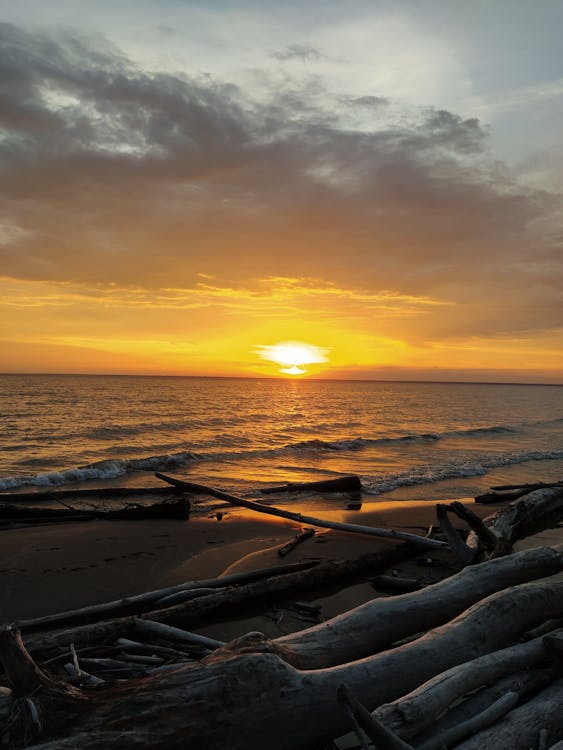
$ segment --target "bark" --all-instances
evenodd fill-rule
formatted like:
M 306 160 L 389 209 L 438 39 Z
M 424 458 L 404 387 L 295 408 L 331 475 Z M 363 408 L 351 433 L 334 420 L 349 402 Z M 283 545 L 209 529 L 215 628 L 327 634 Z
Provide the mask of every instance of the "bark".
M 440 527 L 454 553 L 463 566 L 472 562 L 475 556 L 475 551 L 468 547 L 461 538 L 457 530 L 450 521 L 448 514 L 448 506 L 443 504 L 436 504 L 437 519 Z
M 521 498 L 512 502 L 501 510 L 485 519 L 485 522 L 498 539 L 492 554 L 496 556 L 509 553 L 512 549 L 512 544 L 517 540 L 526 536 L 538 522 L 549 522 L 550 517 L 563 509 L 563 487 L 557 486 L 532 491 Z M 479 539 L 475 532 L 471 532 L 466 540 L 467 546 L 479 551 Z
M 106 617 L 139 614 L 157 604 L 163 598 L 179 592 L 189 592 L 203 588 L 223 588 L 230 585 L 245 583 L 270 577 L 287 574 L 309 569 L 317 565 L 318 561 L 305 561 L 296 563 L 277 566 L 205 580 L 188 582 L 167 588 L 128 597 L 121 599 L 42 617 L 19 621 L 18 626 L 21 631 L 26 633 L 35 631 L 52 629 L 56 627 L 66 627 L 73 624 L 92 622 Z
M 556 548 L 537 548 L 463 569 L 449 578 L 416 592 L 376 599 L 319 625 L 277 639 L 276 643 L 284 648 L 291 663 L 302 668 L 314 669 L 339 664 L 372 654 L 407 636 L 418 633 L 446 622 L 472 604 L 494 592 L 513 585 L 556 573 L 563 569 L 563 545 Z
M 541 732 L 545 729 L 545 735 L 548 745 L 557 742 L 563 738 L 563 714 L 561 710 L 563 703 L 563 678 L 548 687 L 532 700 L 516 708 L 492 726 L 477 733 L 471 738 L 456 746 L 456 750 L 527 750 L 531 747 L 536 747 Z
M 162 496 L 185 494 L 180 489 L 172 487 L 165 488 L 159 486 L 157 487 L 112 487 L 80 489 L 55 490 L 28 492 L 0 493 L 0 503 L 49 501 L 60 501 L 76 499 L 86 497 L 113 498 L 149 496 L 155 495 Z
M 488 683 L 517 671 L 527 669 L 545 661 L 549 657 L 541 637 L 525 643 L 511 646 L 483 655 L 454 667 L 438 675 L 393 703 L 382 705 L 375 711 L 375 716 L 379 719 L 390 729 L 404 738 L 411 738 L 433 725 L 436 719 L 451 705 L 464 696 Z
M 124 746 L 155 750 L 183 750 L 187 747 L 209 747 L 215 750 L 253 750 L 266 747 L 270 750 L 303 750 L 347 731 L 347 714 L 337 707 L 336 691 L 344 683 L 361 702 L 370 709 L 379 702 L 396 698 L 443 670 L 514 641 L 528 628 L 539 622 L 546 612 L 563 613 L 563 584 L 541 582 L 521 585 L 491 596 L 465 612 L 455 620 L 410 643 L 382 654 L 338 667 L 314 672 L 300 672 L 271 653 L 244 653 L 193 666 L 186 666 L 143 680 L 135 680 L 113 689 L 101 689 L 91 696 L 88 711 L 69 710 L 65 717 L 65 731 L 71 733 L 76 747 L 92 747 L 87 737 L 91 733 L 105 733 L 97 745 L 107 750 Z M 36 695 L 49 722 L 60 719 L 61 711 L 50 713 L 50 690 L 42 690 Z M 59 739 L 39 746 L 44 750 L 66 747 Z M 120 733 L 129 732 L 126 741 Z M 240 730 L 251 726 L 251 733 Z
M 278 549 L 278 556 L 284 557 L 309 538 L 313 537 L 316 533 L 314 529 L 305 529 L 288 542 Z
M 538 693 L 560 676 L 560 672 L 556 665 L 533 667 L 528 670 L 511 673 L 489 685 L 489 677 L 486 670 L 482 670 L 481 679 L 483 686 L 461 698 L 459 702 L 449 706 L 446 712 L 437 719 L 423 733 L 418 733 L 413 741 L 417 746 L 437 737 L 462 723 L 475 717 L 485 711 L 500 698 L 508 692 L 514 692 L 518 694 L 520 703 Z
M 289 519 L 304 525 L 317 526 L 352 533 L 359 533 L 372 536 L 412 542 L 422 547 L 435 548 L 443 548 L 448 546 L 444 542 L 404 532 L 389 529 L 345 523 L 340 523 L 303 515 L 301 514 L 255 503 L 224 492 L 215 488 L 176 479 L 160 473 L 156 473 L 157 477 L 187 492 L 195 492 L 204 493 L 232 504 L 250 509 L 260 513 Z
M 276 487 L 265 487 L 258 490 L 261 494 L 272 494 L 280 492 L 301 492 L 305 491 L 328 492 L 360 492 L 362 489 L 361 479 L 355 475 L 351 475 L 333 479 L 307 482 L 294 482 Z
M 497 491 L 510 490 L 525 489 L 529 492 L 534 490 L 543 488 L 563 486 L 563 481 L 553 481 L 555 482 L 523 484 L 509 485 L 504 485 L 491 487 L 492 490 Z
M 352 560 L 341 560 L 322 563 L 312 569 L 249 584 L 245 586 L 233 587 L 219 593 L 201 597 L 191 601 L 162 609 L 146 612 L 141 616 L 156 621 L 183 627 L 196 624 L 234 611 L 239 612 L 244 607 L 253 606 L 260 602 L 292 596 L 298 593 L 322 588 L 356 578 L 361 575 L 377 572 L 412 554 L 413 550 L 411 545 L 403 545 L 385 550 L 380 553 L 369 553 Z
M 517 692 L 509 691 L 498 699 L 486 709 L 477 715 L 453 727 L 439 735 L 419 745 L 418 750 L 440 750 L 444 747 L 449 747 L 455 745 L 461 740 L 469 736 L 494 723 L 517 705 L 519 697 Z

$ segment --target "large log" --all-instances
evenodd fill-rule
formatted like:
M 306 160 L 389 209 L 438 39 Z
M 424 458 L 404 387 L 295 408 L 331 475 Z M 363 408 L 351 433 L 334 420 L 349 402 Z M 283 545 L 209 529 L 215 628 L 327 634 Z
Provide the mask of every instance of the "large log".
M 556 573 L 563 569 L 563 544 L 555 548 L 537 548 L 465 568 L 449 578 L 418 591 L 390 597 L 375 599 L 329 621 L 277 639 L 276 643 L 285 649 L 290 662 L 301 668 L 313 669 L 339 664 L 372 654 L 403 638 L 446 622 L 472 604 L 494 592 L 513 585 Z
M 542 582 L 521 585 L 490 596 L 451 622 L 414 641 L 376 656 L 325 670 L 300 672 L 272 653 L 230 653 L 197 666 L 187 666 L 143 680 L 134 680 L 112 689 L 100 688 L 86 710 L 70 702 L 62 730 L 60 704 L 52 708 L 50 690 L 43 686 L 35 696 L 47 720 L 46 732 L 54 722 L 59 734 L 70 736 L 66 744 L 57 739 L 38 746 L 34 750 L 54 750 L 66 747 L 90 748 L 92 735 L 98 733 L 98 748 L 113 750 L 129 747 L 145 750 L 183 750 L 187 747 L 208 747 L 217 750 L 288 750 L 304 750 L 347 731 L 347 715 L 337 705 L 336 693 L 340 685 L 346 685 L 361 703 L 371 709 L 379 703 L 399 697 L 439 672 L 515 641 L 526 630 L 541 621 L 547 611 L 556 617 L 563 613 L 563 583 Z
M 156 472 L 157 477 L 187 492 L 193 492 L 204 493 L 238 506 L 244 507 L 257 512 L 284 518 L 295 521 L 299 524 L 323 527 L 351 533 L 359 533 L 372 536 L 415 543 L 421 547 L 436 548 L 444 548 L 448 545 L 441 541 L 391 529 L 373 527 L 354 524 L 334 522 L 272 507 L 249 501 L 209 486 L 184 481 Z

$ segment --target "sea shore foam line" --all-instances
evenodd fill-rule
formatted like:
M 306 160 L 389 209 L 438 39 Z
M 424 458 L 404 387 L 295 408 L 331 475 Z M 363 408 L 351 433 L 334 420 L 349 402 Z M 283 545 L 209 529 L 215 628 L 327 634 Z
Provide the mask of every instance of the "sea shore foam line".
M 196 455 L 187 451 L 177 453 L 136 459 L 120 460 L 106 460 L 79 467 L 75 467 L 65 470 L 48 472 L 36 475 L 16 476 L 0 478 L 0 491 L 11 490 L 27 486 L 34 486 L 46 488 L 95 480 L 111 480 L 138 471 L 156 471 L 169 470 L 181 467 L 197 459 Z
M 77 484 L 89 481 L 111 480 L 135 472 L 147 472 L 173 470 L 200 461 L 210 460 L 213 456 L 198 455 L 187 450 L 177 453 L 125 460 L 107 460 L 65 470 L 48 472 L 35 475 L 28 475 L 0 478 L 0 491 L 12 490 L 29 486 L 49 488 L 69 484 Z M 538 450 L 529 450 L 503 453 L 494 455 L 484 455 L 473 460 L 456 463 L 419 465 L 402 472 L 377 476 L 363 475 L 361 479 L 366 493 L 376 495 L 401 487 L 432 483 L 446 479 L 477 476 L 483 476 L 491 469 L 523 463 L 527 461 L 535 461 L 563 459 L 563 450 L 544 451 Z M 318 467 L 319 472 L 338 475 L 339 472 Z M 271 455 L 273 451 L 257 451 L 252 456 Z M 218 464 L 225 459 L 214 456 Z M 292 468 L 285 466 L 286 471 Z
M 365 494 L 378 495 L 402 487 L 436 483 L 443 480 L 470 477 L 485 476 L 491 469 L 520 464 L 529 461 L 555 460 L 563 459 L 563 450 L 546 451 L 530 450 L 484 457 L 473 462 L 466 462 L 458 464 L 430 465 L 418 466 L 403 472 L 378 476 L 362 475 L 361 479 Z

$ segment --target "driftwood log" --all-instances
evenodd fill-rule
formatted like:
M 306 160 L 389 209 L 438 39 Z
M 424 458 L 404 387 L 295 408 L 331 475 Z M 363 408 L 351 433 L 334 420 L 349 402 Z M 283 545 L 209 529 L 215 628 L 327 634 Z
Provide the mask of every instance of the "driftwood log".
M 443 548 L 448 546 L 442 541 L 390 529 L 335 522 L 304 515 L 264 505 L 243 499 L 215 488 L 203 485 L 184 481 L 156 472 L 157 477 L 186 492 L 204 493 L 237 506 L 241 506 L 260 513 L 285 518 L 304 525 L 316 526 L 338 530 L 346 532 L 357 533 L 400 541 L 407 541 L 423 547 L 434 548 Z
M 109 750 L 126 747 L 148 750 L 212 747 L 216 750 L 252 750 L 267 747 L 273 750 L 305 750 L 348 731 L 348 715 L 337 703 L 337 689 L 343 684 L 368 709 L 406 694 L 430 678 L 456 665 L 510 645 L 547 616 L 563 616 L 563 584 L 547 580 L 519 585 L 489 596 L 448 623 L 407 644 L 355 662 L 316 671 L 300 671 L 283 661 L 283 651 L 256 633 L 238 641 L 236 647 L 221 649 L 199 665 L 190 665 L 111 688 L 99 687 L 95 693 L 77 690 L 69 691 L 39 680 L 31 669 L 30 677 L 35 708 L 42 719 L 41 732 L 46 741 L 32 746 L 37 750 L 60 750 L 64 748 L 93 748 Z M 550 710 L 548 741 L 558 741 L 561 721 L 554 704 L 561 696 L 559 682 L 541 693 L 536 716 L 544 706 Z M 16 636 L 4 638 L 0 646 L 0 658 L 6 666 L 23 647 Z M 468 747 L 494 747 L 491 743 Z M 507 716 L 513 720 L 518 709 Z M 20 663 L 30 664 L 25 657 Z
M 333 479 L 304 482 L 293 482 L 274 487 L 264 487 L 257 490 L 262 494 L 270 494 L 279 493 L 312 491 L 319 492 L 350 492 L 354 493 L 361 492 L 362 486 L 360 478 L 354 474 Z
M 446 622 L 474 603 L 493 593 L 507 587 L 553 574 L 563 569 L 563 545 L 556 548 L 536 548 L 466 568 L 454 575 L 419 591 L 391 597 L 377 598 L 329 621 L 276 639 L 275 643 L 284 649 L 286 660 L 300 668 L 315 669 L 332 666 L 361 658 L 379 651 L 402 639 Z
M 272 577 L 289 574 L 309 569 L 318 565 L 318 561 L 313 560 L 275 566 L 203 580 L 189 582 L 141 594 L 60 613 L 20 621 L 16 624 L 23 633 L 63 627 L 78 623 L 99 621 L 107 617 L 139 614 L 150 610 L 166 601 L 171 595 L 180 594 L 186 595 L 202 589 L 223 589 L 228 586 L 244 584 Z
M 553 486 L 532 491 L 512 502 L 484 520 L 488 528 L 496 537 L 495 546 L 491 555 L 496 556 L 509 553 L 514 542 L 537 530 L 537 524 L 549 525 L 554 514 L 559 513 L 563 510 L 563 486 Z M 481 542 L 483 538 L 479 531 L 474 530 L 469 533 L 466 542 L 467 546 L 478 552 L 483 546 Z

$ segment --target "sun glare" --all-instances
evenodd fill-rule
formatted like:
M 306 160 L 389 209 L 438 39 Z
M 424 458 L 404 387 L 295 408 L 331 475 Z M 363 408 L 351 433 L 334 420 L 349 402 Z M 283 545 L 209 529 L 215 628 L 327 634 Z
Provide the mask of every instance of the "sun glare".
M 305 375 L 308 371 L 307 366 L 320 364 L 328 362 L 328 349 L 302 342 L 296 341 L 286 341 L 267 346 L 258 346 L 256 350 L 260 357 L 266 360 L 280 365 L 279 372 L 285 375 L 294 376 Z

